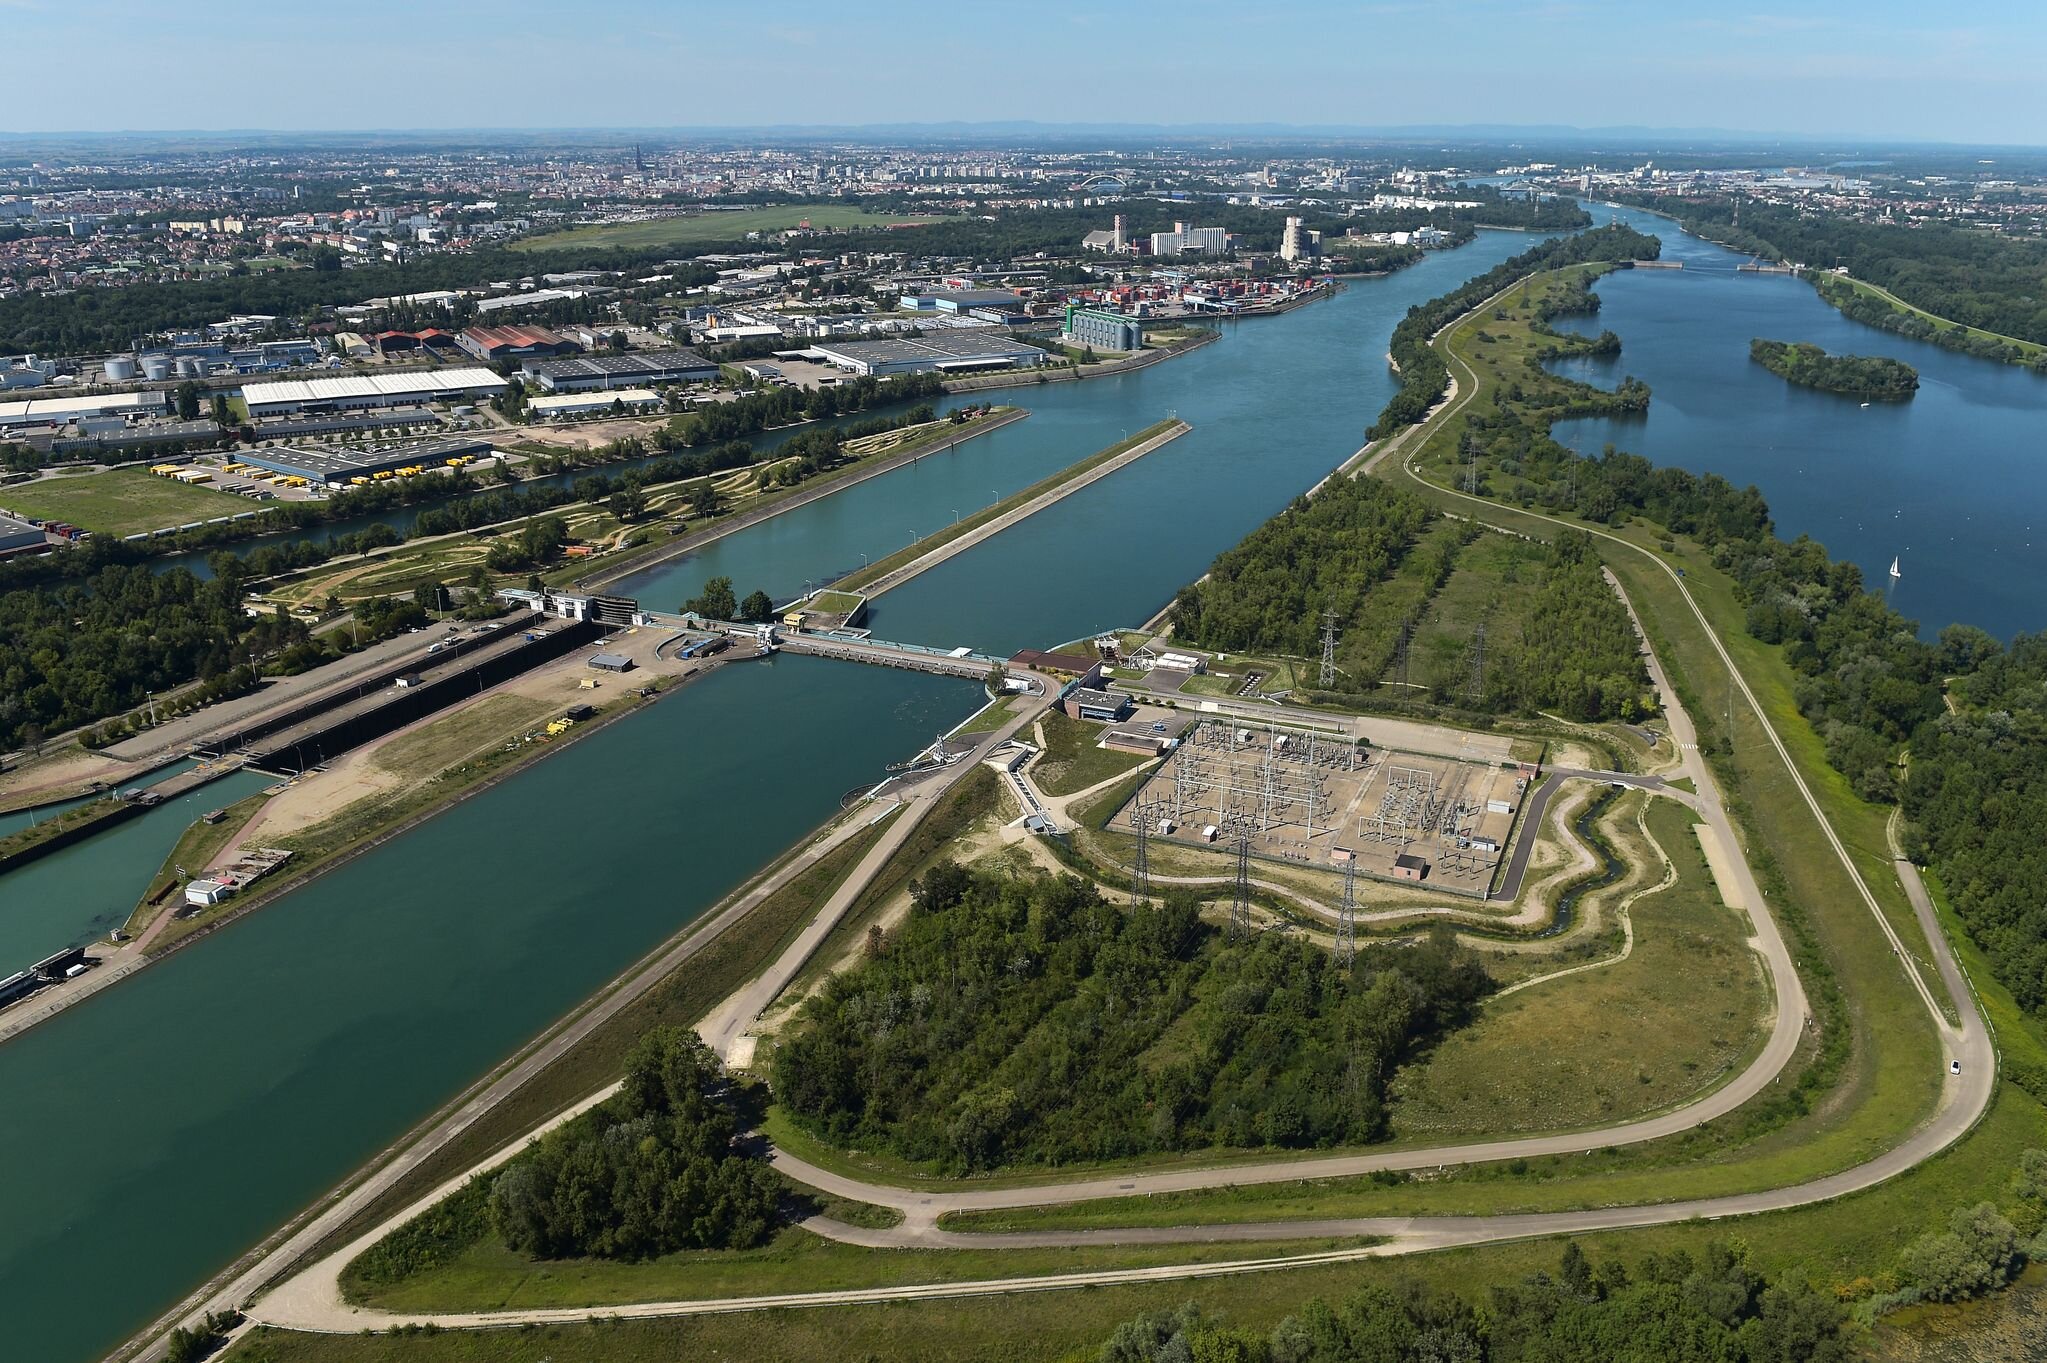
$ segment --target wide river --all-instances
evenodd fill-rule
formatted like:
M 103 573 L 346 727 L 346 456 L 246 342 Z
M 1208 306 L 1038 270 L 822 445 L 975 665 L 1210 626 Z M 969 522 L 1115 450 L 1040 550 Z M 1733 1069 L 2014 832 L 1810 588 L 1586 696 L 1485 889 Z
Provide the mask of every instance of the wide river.
M 823 819 L 839 798 L 970 711 L 977 687 L 892 671 L 786 658 L 727 669 L 545 762 L 0 1049 L 0 1313 L 18 1356 L 59 1363 L 96 1357 L 290 1215 Z M 1282 317 L 1233 324 L 1219 343 L 1127 376 L 995 393 L 1032 409 L 1031 419 L 780 517 L 628 584 L 651 605 L 670 608 L 718 573 L 783 598 L 816 579 L 886 553 L 1171 413 L 1191 421 L 1193 432 L 878 602 L 872 625 L 882 637 L 1003 652 L 1145 619 L 1227 547 L 1354 451 L 1393 387 L 1382 358 L 1391 329 L 1406 310 L 1532 244 L 1524 234 L 1485 233 L 1474 243 Z M 1628 367 L 1667 393 L 1646 339 L 1657 317 L 1678 328 L 1705 278 L 1687 271 L 1621 276 L 1603 286 Z M 1806 339 L 1833 314 L 1793 281 L 1728 277 L 1725 287 L 1782 305 L 1741 333 Z M 1760 482 L 1787 532 L 1803 530 L 1796 473 L 1746 460 L 1748 448 L 1704 450 L 1694 466 Z M 155 865 L 144 848 L 129 871 L 128 904 Z M 1777 439 L 1765 418 L 1746 433 L 1749 447 Z M 1900 343 L 1856 327 L 1858 350 Z M 0 882 L 0 913 L 18 908 L 12 877 Z M 1645 449 L 1655 413 L 1626 442 Z M 1647 218 L 1679 253 L 1674 227 Z

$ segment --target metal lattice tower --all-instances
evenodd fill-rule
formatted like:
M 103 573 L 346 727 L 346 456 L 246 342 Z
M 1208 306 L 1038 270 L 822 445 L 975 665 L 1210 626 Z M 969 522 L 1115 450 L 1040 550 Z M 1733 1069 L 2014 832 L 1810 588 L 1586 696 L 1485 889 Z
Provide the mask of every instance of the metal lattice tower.
M 1335 659 L 1335 647 L 1337 636 L 1337 612 L 1332 609 L 1323 611 L 1321 622 L 1321 642 L 1320 687 L 1325 690 L 1333 688 L 1336 676 Z
M 1412 632 L 1412 622 L 1404 619 L 1400 628 L 1394 663 L 1398 672 L 1400 685 L 1405 689 L 1409 682 L 1410 654 L 1410 644 Z
M 1356 880 L 1357 860 L 1353 857 L 1344 862 L 1343 887 L 1336 936 L 1335 953 L 1339 961 L 1347 968 L 1352 964 L 1355 954 Z
M 1150 899 L 1148 860 L 1148 841 L 1151 823 L 1157 816 L 1157 808 L 1153 803 L 1141 802 L 1134 807 L 1134 818 L 1136 843 L 1132 867 L 1132 904 L 1148 904 Z
M 1250 842 L 1249 832 L 1238 830 L 1235 840 L 1236 865 L 1233 897 L 1227 934 L 1229 940 L 1236 941 L 1248 938 L 1250 934 L 1249 854 Z
M 1482 700 L 1484 695 L 1484 678 L 1485 626 L 1482 620 L 1474 629 L 1472 664 L 1471 695 L 1474 700 Z

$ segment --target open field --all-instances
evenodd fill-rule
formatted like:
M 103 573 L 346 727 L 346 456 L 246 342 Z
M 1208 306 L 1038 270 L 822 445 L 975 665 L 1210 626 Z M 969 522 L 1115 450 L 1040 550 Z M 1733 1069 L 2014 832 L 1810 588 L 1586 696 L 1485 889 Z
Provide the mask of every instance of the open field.
M 1070 795 L 1135 768 L 1147 760 L 1143 755 L 1100 747 L 1098 741 L 1105 730 L 1103 726 L 1071 718 L 1056 710 L 1048 711 L 1040 722 L 1046 747 L 1029 772 L 1034 782 L 1049 795 Z
M 710 242 L 740 241 L 750 232 L 779 232 L 807 222 L 818 229 L 883 228 L 938 220 L 930 217 L 874 214 L 862 208 L 840 205 L 794 205 L 741 210 L 707 212 L 692 216 L 577 228 L 531 237 L 512 244 L 510 250 L 527 253 L 585 248 L 614 248 L 685 247 Z
M 0 489 L 0 507 L 22 515 L 65 522 L 103 535 L 124 536 L 259 509 L 257 504 L 233 495 L 156 476 L 136 467 L 38 480 Z
M 1646 894 L 1633 904 L 1634 946 L 1627 960 L 1529 988 L 1487 1004 L 1476 1023 L 1452 1033 L 1399 1083 L 1394 1125 L 1404 1135 L 1496 1135 L 1582 1128 L 1668 1107 L 1692 1097 L 1737 1070 L 1759 1042 L 1771 1001 L 1757 960 L 1744 944 L 1749 928 L 1739 915 L 1723 906 L 1691 833 L 1689 811 L 1668 800 L 1654 800 L 1647 811 L 1648 832 L 1679 872 L 1674 886 Z M 1656 854 L 1637 837 L 1622 855 L 1647 863 L 1647 885 L 1657 884 Z M 1632 810 L 1620 825 L 1634 826 Z M 1648 798 L 1630 794 L 1630 806 Z

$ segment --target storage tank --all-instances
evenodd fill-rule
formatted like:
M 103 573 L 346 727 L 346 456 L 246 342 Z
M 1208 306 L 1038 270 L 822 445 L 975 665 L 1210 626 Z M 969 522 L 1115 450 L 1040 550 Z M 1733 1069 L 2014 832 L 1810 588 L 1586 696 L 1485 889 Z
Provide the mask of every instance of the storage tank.
M 120 382 L 132 380 L 137 376 L 138 366 L 131 357 L 115 357 L 106 360 L 103 367 L 106 379 L 113 382 Z
M 166 355 L 158 354 L 141 357 L 141 365 L 144 376 L 151 381 L 161 381 L 170 377 L 171 369 L 171 359 Z
M 179 357 L 176 362 L 175 372 L 179 378 L 196 378 L 202 376 L 203 372 L 201 360 L 193 357 Z

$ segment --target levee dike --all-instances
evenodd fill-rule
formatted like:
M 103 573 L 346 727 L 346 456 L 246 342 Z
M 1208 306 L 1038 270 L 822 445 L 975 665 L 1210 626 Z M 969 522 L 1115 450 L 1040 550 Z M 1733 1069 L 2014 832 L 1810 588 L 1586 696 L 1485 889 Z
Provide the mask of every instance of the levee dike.
M 941 453 L 1029 417 L 1029 409 L 1016 408 L 996 414 L 944 439 L 893 453 L 834 478 L 805 487 L 765 507 L 740 512 L 709 528 L 678 537 L 657 551 L 612 565 L 575 582 L 578 590 L 593 591 L 662 564 L 692 554 L 732 534 L 754 526 L 931 455 Z
M 1114 446 L 1000 502 L 963 523 L 957 533 L 940 532 L 942 542 L 904 559 L 893 556 L 834 584 L 835 589 L 858 592 L 872 600 L 1014 526 L 1093 483 L 1112 474 L 1187 433 L 1193 427 L 1179 418 L 1170 418 L 1138 436 L 1126 449 Z

